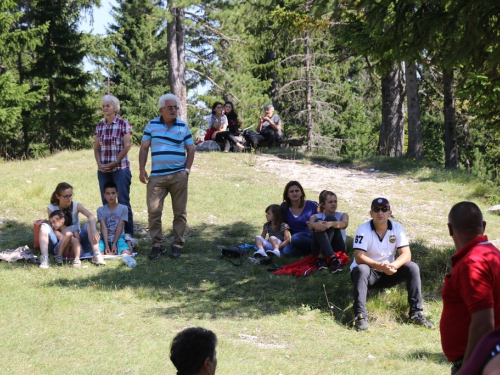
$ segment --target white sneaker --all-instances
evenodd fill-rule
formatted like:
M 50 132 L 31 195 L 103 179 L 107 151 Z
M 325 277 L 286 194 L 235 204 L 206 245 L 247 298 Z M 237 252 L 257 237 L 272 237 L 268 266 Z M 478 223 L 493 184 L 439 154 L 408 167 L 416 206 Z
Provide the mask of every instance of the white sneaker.
M 267 250 L 266 252 L 267 256 L 272 257 L 280 257 L 281 255 L 280 251 L 276 249 L 272 249 L 274 250 Z
M 258 250 L 254 252 L 253 256 L 256 258 L 267 257 L 266 252 L 265 253 L 264 249 L 258 249 Z
M 41 262 L 38 268 L 47 269 L 50 267 L 50 262 L 48 256 L 42 256 Z
M 96 265 L 106 265 L 106 263 L 102 254 L 98 253 L 100 254 L 94 254 L 92 258 L 92 263 Z
M 130 241 L 132 246 L 132 247 L 136 247 L 138 246 L 138 242 L 137 239 L 136 239 L 129 234 L 127 232 L 125 235 L 125 241 Z

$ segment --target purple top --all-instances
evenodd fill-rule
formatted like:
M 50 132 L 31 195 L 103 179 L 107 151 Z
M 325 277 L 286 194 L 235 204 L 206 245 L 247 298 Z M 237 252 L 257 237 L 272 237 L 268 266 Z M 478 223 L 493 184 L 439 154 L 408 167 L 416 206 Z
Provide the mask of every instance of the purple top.
M 290 232 L 292 235 L 296 233 L 303 232 L 308 232 L 309 229 L 306 223 L 310 218 L 313 214 L 314 216 L 317 212 L 318 206 L 317 202 L 306 200 L 302 213 L 297 217 L 296 217 L 291 213 L 290 209 L 286 208 L 286 204 L 285 202 L 281 204 L 284 220 L 290 227 Z

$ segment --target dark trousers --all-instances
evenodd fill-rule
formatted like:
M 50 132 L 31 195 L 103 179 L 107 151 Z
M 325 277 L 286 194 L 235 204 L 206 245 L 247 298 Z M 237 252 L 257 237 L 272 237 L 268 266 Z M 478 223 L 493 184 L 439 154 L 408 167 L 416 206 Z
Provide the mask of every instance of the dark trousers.
M 270 126 L 266 126 L 268 127 L 263 128 L 260 134 L 255 133 L 247 135 L 245 137 L 248 143 L 250 143 L 251 147 L 255 149 L 259 148 L 259 142 L 266 141 L 268 147 L 272 148 L 276 146 L 276 141 L 281 139 L 277 131 L 276 131 Z
M 408 303 L 410 307 L 410 318 L 423 310 L 421 291 L 421 284 L 419 268 L 417 264 L 413 262 L 408 262 L 399 268 L 396 273 L 390 275 L 376 271 L 365 264 L 357 265 L 351 272 L 351 278 L 353 285 L 353 294 L 354 302 L 353 307 L 355 315 L 363 314 L 364 317 L 367 317 L 366 303 L 368 288 L 372 287 L 383 288 L 390 288 L 404 281 L 405 280 L 408 294 Z
M 345 252 L 345 245 L 340 229 L 330 228 L 325 231 L 319 232 L 313 232 L 312 253 L 314 255 L 324 254 L 330 258 L 334 255 L 334 252 L 340 251 Z M 324 220 L 325 221 L 337 221 L 334 215 L 327 215 Z M 324 221 L 318 219 L 317 221 Z
M 239 142 L 238 141 L 233 134 L 227 131 L 223 131 L 225 132 L 220 132 L 216 134 L 215 139 L 216 142 L 224 142 L 224 151 L 227 152 L 230 150 L 231 143 L 235 145 Z

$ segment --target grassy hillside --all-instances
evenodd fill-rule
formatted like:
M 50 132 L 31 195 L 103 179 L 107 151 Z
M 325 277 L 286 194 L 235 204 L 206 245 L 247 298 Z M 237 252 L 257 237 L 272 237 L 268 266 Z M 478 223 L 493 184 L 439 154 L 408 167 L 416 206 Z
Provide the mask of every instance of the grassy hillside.
M 391 289 L 386 296 L 370 298 L 368 305 L 373 332 L 359 333 L 352 329 L 351 286 L 347 268 L 339 276 L 323 272 L 299 279 L 269 274 L 264 267 L 246 262 L 240 268 L 220 259 L 218 246 L 251 243 L 262 227 L 265 207 L 272 203 L 280 203 L 284 185 L 292 178 L 304 183 L 308 199 L 316 199 L 320 190 L 327 188 L 339 193 L 339 211 L 350 213 L 351 221 L 348 229 L 349 255 L 352 256 L 352 236 L 357 226 L 368 219 L 369 204 L 375 196 L 386 195 L 393 204 L 395 219 L 403 224 L 408 231 L 414 256 L 422 271 L 425 315 L 438 326 L 442 306 L 439 294 L 443 277 L 449 266 L 452 242 L 446 230 L 446 215 L 453 203 L 474 197 L 479 187 L 462 175 L 411 165 L 372 164 L 335 166 L 332 161 L 299 159 L 294 155 L 196 154 L 189 187 L 187 243 L 182 257 L 174 261 L 165 256 L 154 262 L 147 259 L 150 248 L 147 234 L 146 187 L 138 181 L 137 148 L 131 150 L 133 180 L 131 196 L 136 224 L 142 227 L 137 268 L 127 269 L 120 260 L 109 261 L 107 267 L 74 269 L 68 266 L 43 270 L 20 263 L 0 263 L 1 304 L 0 351 L 3 374 L 170 374 L 175 372 L 168 358 L 169 342 L 179 330 L 191 326 L 204 326 L 218 334 L 218 374 L 444 374 L 449 367 L 441 351 L 439 333 L 406 324 L 407 303 L 404 287 Z M 65 181 L 74 186 L 75 199 L 94 213 L 100 202 L 93 151 L 61 152 L 46 159 L 1 164 L 0 176 L 2 183 L 0 198 L 0 249 L 33 243 L 32 220 L 45 217 L 50 196 L 58 182 Z M 171 206 L 167 197 L 164 215 L 164 227 L 168 244 L 171 240 Z M 490 239 L 498 238 L 500 234 L 497 217 L 486 214 Z M 476 200 L 482 209 L 486 207 L 483 201 Z M 284 264 L 295 259 L 279 259 Z

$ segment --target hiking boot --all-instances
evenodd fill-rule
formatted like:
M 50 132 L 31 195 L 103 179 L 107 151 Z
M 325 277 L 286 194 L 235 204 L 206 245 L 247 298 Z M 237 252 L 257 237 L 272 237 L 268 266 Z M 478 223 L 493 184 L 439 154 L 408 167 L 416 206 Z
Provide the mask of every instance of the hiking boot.
M 268 257 L 280 257 L 281 255 L 280 251 L 278 249 L 275 249 L 271 250 L 266 250 L 266 253 Z
M 172 251 L 170 255 L 171 258 L 175 259 L 181 256 L 181 254 L 182 248 L 178 246 L 172 246 Z
M 62 255 L 55 255 L 54 257 L 55 263 L 56 261 L 57 266 L 62 266 L 63 264 L 63 259 Z
M 161 247 L 152 247 L 151 253 L 149 254 L 148 258 L 151 260 L 158 259 L 161 254 L 165 254 L 167 250 Z
M 410 318 L 409 322 L 413 324 L 422 326 L 426 327 L 430 329 L 435 329 L 434 324 L 426 319 L 422 314 L 423 313 L 419 313 Z
M 47 269 L 50 267 L 50 262 L 48 256 L 42 256 L 41 262 L 38 268 Z
M 366 318 L 361 314 L 357 317 L 356 316 L 355 323 L 354 321 L 355 326 L 358 331 L 368 331 L 370 330 L 370 326 L 368 323 Z
M 258 249 L 258 250 L 254 252 L 253 256 L 256 258 L 267 258 L 267 255 L 264 249 Z
M 324 257 L 318 257 L 317 262 L 316 261 L 318 271 L 320 270 L 324 270 L 328 269 L 328 267 L 327 265 Z
M 333 274 L 335 274 L 342 271 L 342 267 L 341 263 L 339 259 L 335 257 L 330 260 L 330 272 Z
M 106 265 L 106 263 L 102 254 L 98 253 L 100 254 L 94 254 L 91 262 L 96 265 Z
M 76 268 L 80 268 L 81 266 L 81 260 L 79 259 L 74 259 L 73 263 L 73 267 Z

